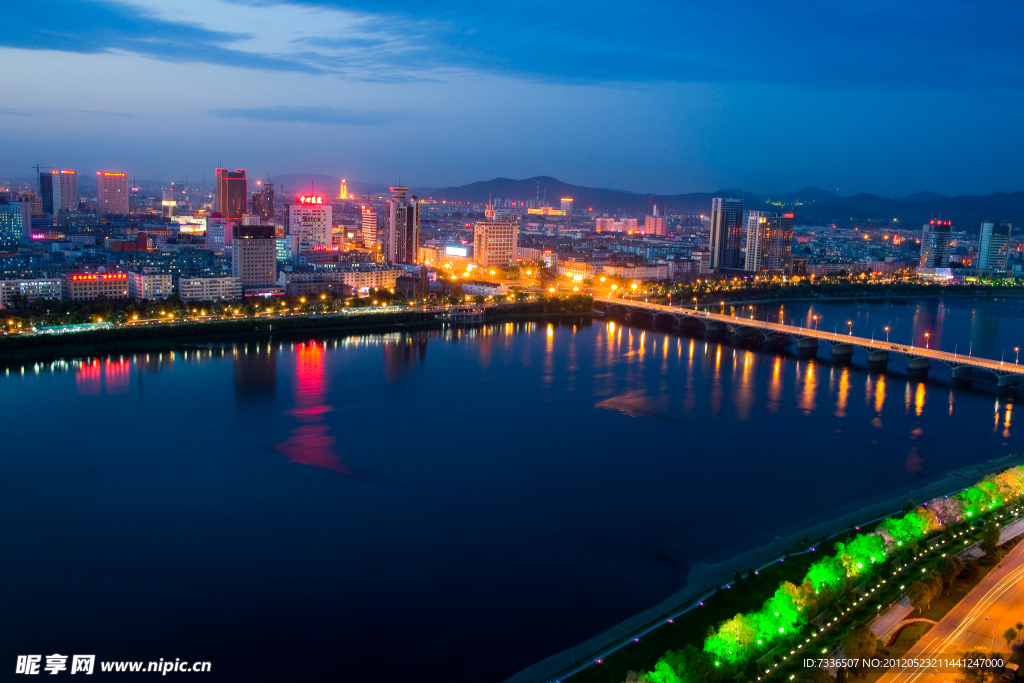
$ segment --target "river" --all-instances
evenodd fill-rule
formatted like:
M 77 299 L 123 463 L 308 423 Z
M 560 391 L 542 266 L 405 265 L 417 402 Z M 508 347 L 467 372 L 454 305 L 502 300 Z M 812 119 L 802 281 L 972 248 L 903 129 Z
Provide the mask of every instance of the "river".
M 237 345 L 184 345 L 154 353 L 0 366 L 0 409 L 4 418 L 0 516 L 6 550 L 0 569 L 0 622 L 5 662 L 21 654 L 96 654 L 98 660 L 210 660 L 213 680 L 404 680 L 499 681 L 650 606 L 684 586 L 689 566 L 730 556 L 809 523 L 938 479 L 952 469 L 1020 451 L 1011 398 L 989 386 L 951 387 L 947 368 L 934 366 L 927 381 L 909 380 L 899 358 L 882 374 L 868 373 L 863 350 L 845 367 L 832 367 L 825 346 L 814 360 L 597 321 L 579 324 L 527 322 L 405 333 L 277 338 Z M 736 313 L 850 332 L 891 338 L 1013 362 L 1024 331 L 1020 302 L 928 299 L 923 301 L 770 304 Z

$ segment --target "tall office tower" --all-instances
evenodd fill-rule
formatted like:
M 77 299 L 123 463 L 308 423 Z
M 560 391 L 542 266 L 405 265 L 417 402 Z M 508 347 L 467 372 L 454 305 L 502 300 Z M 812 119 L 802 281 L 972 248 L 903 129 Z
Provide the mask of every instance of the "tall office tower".
M 223 217 L 229 221 L 240 218 L 246 212 L 247 204 L 247 189 L 246 170 L 238 169 L 234 172 L 221 168 L 216 169 L 214 211 L 222 214 Z
M 252 214 L 258 216 L 267 224 L 273 223 L 275 218 L 274 203 L 274 188 L 273 183 L 268 182 L 262 184 L 261 189 L 253 193 L 252 198 Z
M 474 226 L 474 258 L 482 268 L 490 268 L 495 266 L 506 267 L 515 263 L 518 257 L 518 224 L 514 222 L 496 221 L 494 208 L 489 205 L 484 213 L 487 220 L 476 222 Z
M 171 217 L 176 215 L 177 201 L 173 189 L 163 189 L 161 204 L 163 217 Z
M 923 225 L 922 232 L 920 259 L 919 266 L 933 268 L 949 268 L 951 230 L 951 221 L 945 221 L 937 219 L 933 219 Z
M 53 215 L 77 211 L 79 206 L 79 198 L 77 182 L 77 173 L 73 170 L 62 170 L 58 173 L 55 169 L 52 173 L 53 207 Z
M 979 240 L 979 250 L 978 261 L 976 266 L 978 270 L 1006 270 L 1008 258 L 1008 245 L 1011 229 L 1011 224 L 1007 222 L 982 222 Z
M 646 215 L 655 215 L 656 195 L 647 195 L 647 210 Z
M 237 225 L 233 228 L 232 251 L 232 275 L 240 279 L 244 291 L 250 293 L 254 291 L 276 286 L 277 272 L 277 243 L 274 225 L 245 226 Z
M 757 211 L 750 211 L 747 220 L 745 263 L 744 269 L 751 272 L 758 272 L 766 269 L 767 253 L 770 242 L 770 234 L 772 230 L 772 224 L 777 218 L 777 214 L 773 213 Z
M 26 202 L 8 201 L 4 196 L 0 195 L 0 249 L 14 249 L 31 233 L 31 206 Z
M 314 246 L 329 246 L 332 242 L 332 207 L 329 203 L 325 203 L 323 196 L 311 196 L 301 195 L 296 203 L 290 203 L 287 208 L 287 221 L 288 235 L 294 236 L 298 241 L 298 245 L 307 244 Z
M 385 260 L 391 263 L 414 263 L 418 262 L 419 238 L 419 204 L 415 195 L 407 199 L 408 187 L 390 187 L 392 196 L 387 202 L 387 210 L 383 249 Z
M 129 187 L 126 173 L 118 172 L 97 172 L 97 186 L 98 212 L 102 215 L 114 215 L 127 216 L 129 212 Z
M 793 266 L 793 213 L 778 214 L 767 211 L 751 211 L 746 221 L 746 257 L 743 263 L 743 269 L 753 272 L 790 272 Z
M 39 171 L 39 193 L 42 203 L 42 211 L 44 215 L 55 215 L 53 196 L 53 186 L 57 171 L 49 171 L 45 172 Z
M 794 215 L 792 213 L 780 214 L 770 212 L 750 211 L 747 221 L 747 241 L 744 270 L 755 272 L 789 273 L 792 265 L 792 227 Z
M 561 210 L 565 212 L 565 216 L 571 216 L 573 211 L 573 198 L 561 198 Z
M 371 248 L 377 243 L 377 215 L 369 206 L 361 205 L 361 231 L 365 247 Z
M 744 204 L 743 199 L 713 198 L 710 242 L 711 252 L 711 262 L 710 267 L 714 269 L 727 268 L 739 269 L 743 266 L 740 257 L 742 246 Z
M 348 199 L 348 193 L 346 180 L 342 179 L 340 184 L 339 193 L 339 199 Z

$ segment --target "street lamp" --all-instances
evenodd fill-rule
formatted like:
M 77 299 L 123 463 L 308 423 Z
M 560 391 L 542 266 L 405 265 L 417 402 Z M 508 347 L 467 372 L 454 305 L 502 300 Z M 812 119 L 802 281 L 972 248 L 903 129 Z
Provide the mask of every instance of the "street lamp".
M 926 340 L 926 348 L 930 348 L 929 343 L 930 333 L 926 332 L 925 334 Z
M 1019 364 L 1019 347 L 1014 347 L 1014 350 L 1016 355 L 1015 364 Z
M 992 630 L 992 635 L 990 645 L 990 650 L 994 650 L 994 641 L 995 623 L 993 619 L 988 615 L 986 615 L 983 620 L 987 620 L 991 622 L 993 631 Z
M 889 329 L 890 329 L 887 325 L 884 329 L 886 333 L 886 338 L 887 344 L 889 341 Z
M 849 335 L 852 336 L 852 321 L 848 321 L 849 329 Z
M 834 327 L 834 336 L 837 336 L 837 332 L 838 324 L 837 322 Z

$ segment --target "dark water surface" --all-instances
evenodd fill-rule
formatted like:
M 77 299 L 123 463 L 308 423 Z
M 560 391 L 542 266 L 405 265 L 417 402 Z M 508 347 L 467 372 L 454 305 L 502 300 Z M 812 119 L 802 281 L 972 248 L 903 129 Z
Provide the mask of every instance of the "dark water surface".
M 100 660 L 210 660 L 215 674 L 203 680 L 411 680 L 498 681 L 645 608 L 684 586 L 688 567 L 758 545 L 784 528 L 939 478 L 952 469 L 1019 451 L 1011 400 L 991 387 L 950 388 L 947 368 L 934 368 L 927 383 L 907 380 L 904 360 L 893 360 L 888 374 L 868 374 L 859 350 L 851 367 L 831 367 L 825 347 L 816 361 L 598 322 L 592 325 L 500 324 L 474 330 L 273 340 L 234 347 L 181 347 L 173 352 L 0 369 L 0 411 L 4 425 L 0 477 L 0 527 L 6 550 L 0 568 L 0 640 L 5 668 L 20 654 L 95 653 Z M 1020 303 L 936 299 L 917 304 L 893 303 L 769 306 L 743 313 L 795 322 L 817 314 L 819 329 L 846 328 L 866 336 L 888 324 L 892 341 L 923 343 L 997 359 L 1024 340 Z

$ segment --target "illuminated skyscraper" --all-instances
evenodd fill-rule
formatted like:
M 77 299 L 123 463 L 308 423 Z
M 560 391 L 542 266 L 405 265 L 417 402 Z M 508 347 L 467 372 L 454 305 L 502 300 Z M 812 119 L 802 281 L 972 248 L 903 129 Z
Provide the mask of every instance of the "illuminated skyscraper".
M 274 222 L 275 215 L 274 208 L 274 185 L 270 182 L 262 183 L 261 188 L 252 194 L 252 214 L 260 217 L 264 223 L 269 224 Z
M 565 212 L 565 216 L 571 216 L 573 212 L 573 198 L 561 198 L 561 210 Z
M 76 170 L 62 170 L 58 173 L 55 169 L 52 173 L 53 209 L 53 214 L 56 215 L 62 212 L 78 211 L 79 201 Z
M 377 243 L 377 224 L 378 220 L 377 215 L 369 206 L 361 205 L 361 231 L 365 247 L 371 248 Z
M 127 216 L 129 212 L 129 187 L 126 173 L 120 172 L 97 172 L 97 186 L 98 212 L 102 215 L 114 215 Z
M 288 235 L 297 237 L 299 245 L 328 246 L 332 243 L 332 207 L 329 202 L 325 202 L 323 196 L 308 196 L 302 195 L 293 203 L 289 203 L 287 217 Z
M 244 293 L 254 293 L 276 287 L 277 271 L 277 245 L 274 225 L 256 226 L 237 226 L 233 228 L 232 251 L 232 276 L 240 278 Z
M 710 245 L 711 249 L 711 268 L 715 269 L 726 268 L 739 269 L 745 265 L 741 260 L 743 225 L 744 203 L 742 199 L 720 198 L 713 198 Z
M 1011 224 L 1007 222 L 982 222 L 979 240 L 977 270 L 1006 270 L 1008 257 L 1008 245 L 1011 229 Z
M 744 269 L 751 272 L 764 272 L 785 273 L 790 271 L 792 260 L 792 229 L 793 213 L 779 214 L 771 212 L 750 211 L 747 222 L 747 239 Z
M 347 180 L 343 179 L 341 181 L 339 193 L 339 199 L 348 199 L 348 193 L 346 181 Z
M 0 195 L 0 249 L 15 249 L 23 240 L 29 236 L 31 229 L 31 209 L 29 203 L 9 201 Z
M 951 221 L 947 220 L 932 219 L 928 223 L 923 225 L 919 266 L 930 268 L 949 268 L 951 231 Z
M 518 254 L 518 223 L 495 220 L 495 210 L 489 205 L 485 213 L 486 220 L 475 223 L 474 230 L 474 258 L 482 268 L 488 268 L 496 266 L 505 267 L 516 263 Z
M 385 260 L 391 263 L 417 263 L 419 243 L 419 206 L 416 195 L 407 198 L 408 187 L 390 187 L 392 196 L 387 202 L 387 212 L 383 248 Z
M 222 214 L 224 218 L 230 221 L 240 218 L 246 213 L 248 196 L 247 189 L 246 170 L 238 169 L 233 172 L 226 169 L 220 168 L 216 170 L 214 211 Z

